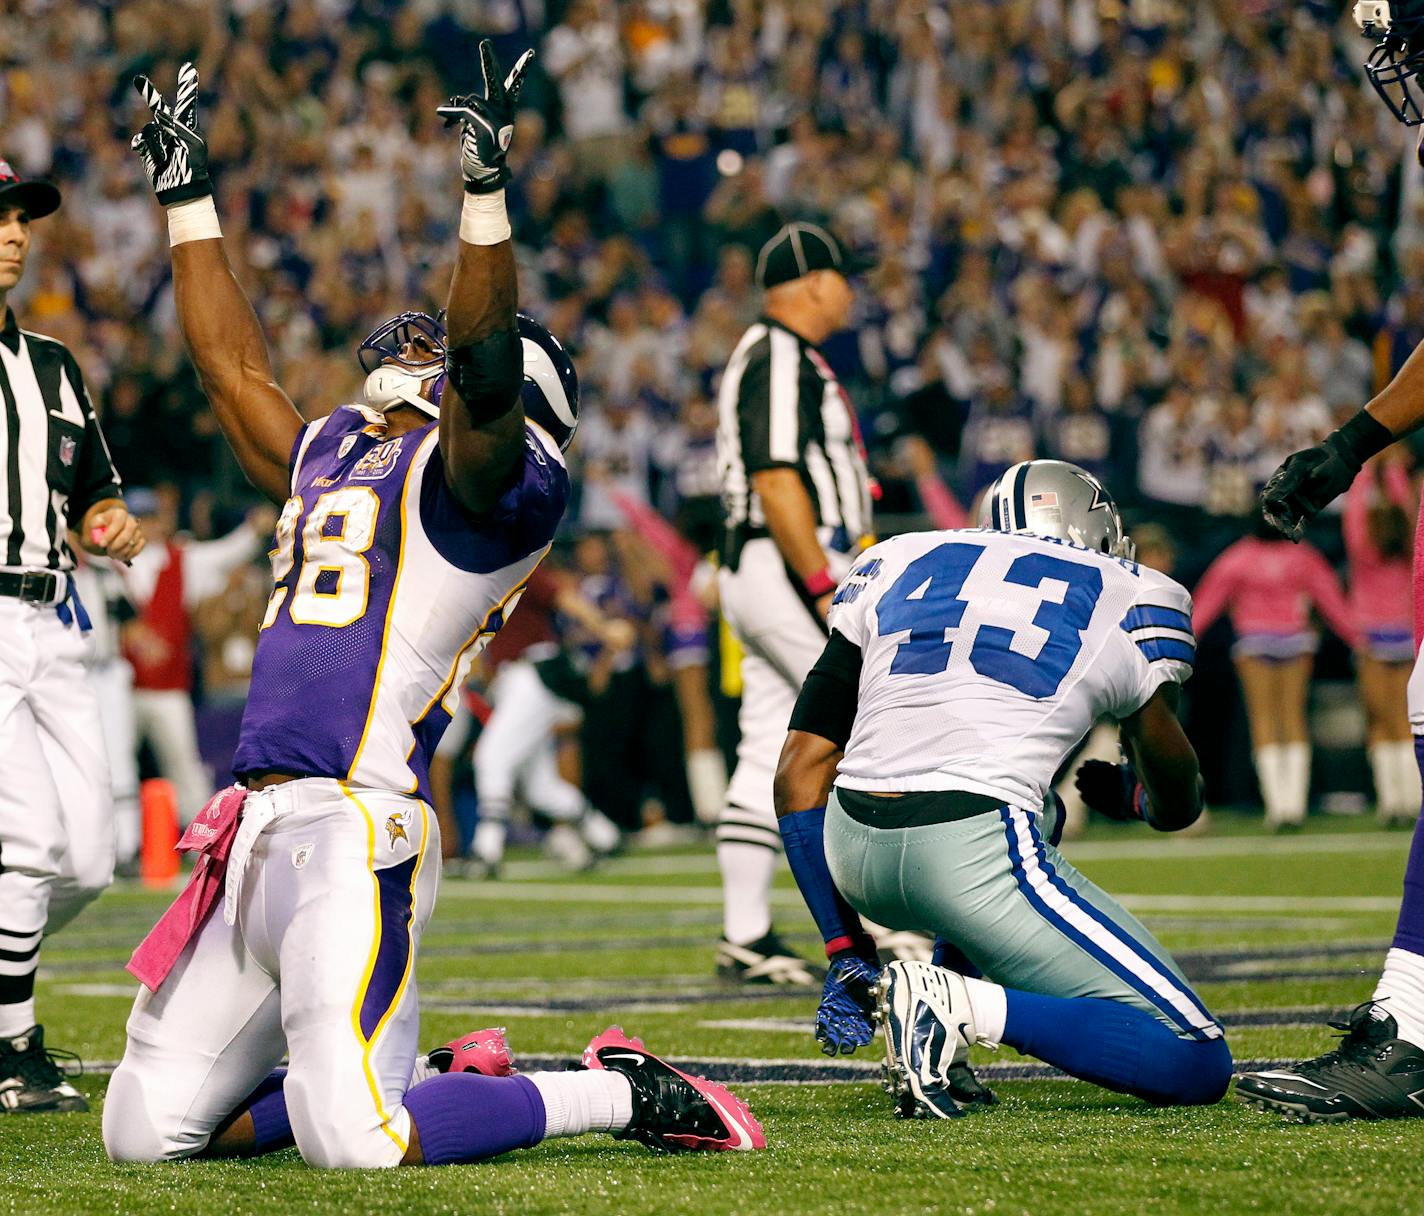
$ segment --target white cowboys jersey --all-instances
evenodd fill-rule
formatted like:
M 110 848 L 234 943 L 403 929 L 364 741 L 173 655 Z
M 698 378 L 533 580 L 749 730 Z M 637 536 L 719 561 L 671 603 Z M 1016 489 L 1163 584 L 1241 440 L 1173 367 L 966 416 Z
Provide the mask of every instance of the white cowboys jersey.
M 829 624 L 862 650 L 857 716 L 839 768 L 838 785 L 872 791 L 960 789 L 991 796 L 1027 810 L 1041 809 L 1059 766 L 1101 715 L 1123 718 L 1141 708 L 1161 684 L 1189 678 L 1194 656 L 1190 595 L 1173 580 L 1151 569 L 1055 539 L 978 529 L 905 534 L 865 550 L 835 595 Z

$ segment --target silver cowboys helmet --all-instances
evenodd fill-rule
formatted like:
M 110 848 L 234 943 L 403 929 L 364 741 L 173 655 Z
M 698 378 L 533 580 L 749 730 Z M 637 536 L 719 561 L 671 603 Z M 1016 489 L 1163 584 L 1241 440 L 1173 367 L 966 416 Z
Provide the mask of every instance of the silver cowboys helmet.
M 1136 548 L 1126 533 L 1117 505 L 1097 477 L 1077 465 L 1057 460 L 1040 459 L 1019 463 L 1007 469 L 985 493 L 981 506 L 979 524 L 984 528 L 1008 532 L 1022 531 L 1063 540 L 1115 557 L 1132 560 Z

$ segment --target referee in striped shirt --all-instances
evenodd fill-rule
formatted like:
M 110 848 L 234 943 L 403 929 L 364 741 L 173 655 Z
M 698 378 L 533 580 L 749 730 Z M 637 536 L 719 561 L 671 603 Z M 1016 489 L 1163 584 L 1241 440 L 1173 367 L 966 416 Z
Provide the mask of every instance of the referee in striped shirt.
M 41 937 L 62 927 L 110 883 L 114 858 L 109 783 L 97 702 L 85 678 L 87 617 L 72 588 L 73 555 L 66 536 L 72 528 L 86 551 L 127 561 L 142 549 L 143 538 L 120 498 L 120 485 L 74 358 L 59 341 L 20 329 L 5 299 L 24 273 L 32 221 L 57 210 L 60 192 L 48 182 L 24 181 L 0 159 L 0 388 L 5 418 L 0 430 L 0 1114 L 87 1109 L 84 1098 L 63 1078 L 45 1047 L 34 1004 L 34 979 Z
M 773 803 L 774 771 L 800 686 L 826 644 L 825 620 L 832 593 L 871 531 L 871 486 L 852 403 L 816 346 L 845 325 L 853 302 L 848 266 L 833 236 L 815 225 L 792 222 L 768 242 L 757 259 L 757 284 L 766 290 L 764 315 L 746 331 L 731 355 L 719 389 L 718 459 L 725 516 L 719 587 L 723 615 L 742 647 L 738 759 L 716 835 L 724 892 L 724 935 L 717 952 L 718 973 L 738 982 L 813 986 L 819 973 L 782 943 L 770 924 L 770 889 L 781 843 Z

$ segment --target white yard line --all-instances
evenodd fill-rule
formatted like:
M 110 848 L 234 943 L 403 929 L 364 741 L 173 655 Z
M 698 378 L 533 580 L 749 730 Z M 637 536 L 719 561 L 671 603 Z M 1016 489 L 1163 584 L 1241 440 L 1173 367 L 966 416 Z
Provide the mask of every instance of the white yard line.
M 1071 859 L 1085 861 L 1137 860 L 1268 855 L 1289 855 L 1407 853 L 1409 838 L 1403 833 L 1374 833 L 1279 836 L 1239 836 L 1216 838 L 1183 838 L 1164 835 L 1145 839 L 1067 842 L 1062 851 Z M 718 873 L 713 853 L 665 855 L 649 852 L 609 859 L 598 866 L 594 876 L 689 875 Z M 509 861 L 502 870 L 506 881 L 537 881 L 562 877 L 568 872 L 551 860 Z
M 723 897 L 719 887 L 641 887 L 591 882 L 572 883 L 502 882 L 484 883 L 446 883 L 442 888 L 441 901 L 534 903 L 720 905 Z M 1394 895 L 1366 896 L 1321 896 L 1114 894 L 1128 909 L 1165 912 L 1252 913 L 1324 912 L 1339 913 L 1380 913 L 1397 911 L 1400 899 Z M 784 889 L 772 892 L 772 901 L 782 907 L 803 907 L 799 892 Z

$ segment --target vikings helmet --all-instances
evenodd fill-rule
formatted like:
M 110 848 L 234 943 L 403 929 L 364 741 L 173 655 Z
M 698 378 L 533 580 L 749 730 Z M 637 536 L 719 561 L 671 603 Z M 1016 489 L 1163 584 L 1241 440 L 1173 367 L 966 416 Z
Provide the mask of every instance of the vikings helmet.
M 1062 461 L 1042 459 L 1018 463 L 1005 471 L 984 494 L 980 514 L 979 527 L 1008 532 L 1024 531 L 1040 536 L 1062 539 L 1111 556 L 1131 560 L 1136 548 L 1125 532 L 1121 516 L 1114 501 L 1097 478 L 1077 465 Z
M 1356 0 L 1353 11 L 1354 19 L 1365 37 L 1375 40 L 1376 44 L 1365 65 L 1365 72 L 1374 88 L 1397 119 L 1410 127 L 1424 122 L 1424 113 L 1417 94 L 1410 83 L 1424 67 L 1424 5 L 1417 0 Z
M 365 400 L 372 408 L 383 411 L 407 403 L 436 418 L 444 385 L 447 334 L 443 310 L 435 316 L 420 312 L 405 312 L 381 325 L 360 344 L 358 356 L 366 373 Z M 523 357 L 522 404 L 526 418 L 546 431 L 563 451 L 567 449 L 577 428 L 579 400 L 578 376 L 564 346 L 544 327 L 523 313 L 516 316 Z M 416 340 L 430 352 L 413 361 L 405 353 Z M 427 381 L 433 381 L 428 395 L 422 392 Z
M 579 398 L 578 377 L 572 361 L 564 347 L 548 330 L 522 312 L 516 319 L 522 343 L 524 380 L 522 399 L 526 419 L 540 427 L 552 437 L 562 451 L 566 451 L 573 439 L 578 424 Z

